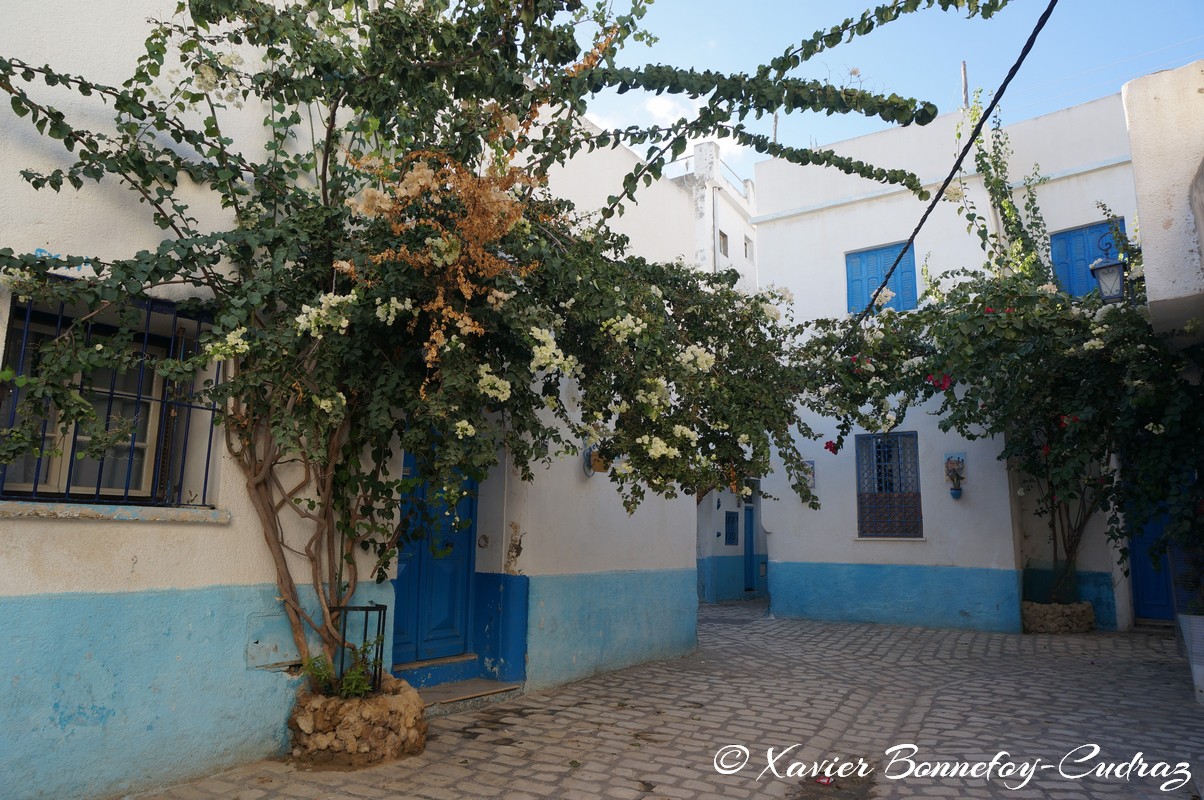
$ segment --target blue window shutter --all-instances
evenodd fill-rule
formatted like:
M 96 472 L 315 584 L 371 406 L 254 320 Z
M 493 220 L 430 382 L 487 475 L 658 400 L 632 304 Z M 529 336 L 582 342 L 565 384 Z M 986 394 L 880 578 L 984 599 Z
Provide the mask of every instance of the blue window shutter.
M 867 291 L 866 287 L 868 279 L 865 273 L 864 253 L 848 253 L 846 257 L 847 291 L 847 304 L 849 313 L 856 313 L 863 309 L 868 302 Z
M 902 250 L 902 243 L 883 247 L 846 254 L 848 310 L 852 314 L 862 311 L 867 305 L 873 292 L 878 288 L 882 279 Z M 887 285 L 895 295 L 886 306 L 898 311 L 913 309 L 917 306 L 918 296 L 915 268 L 914 249 L 909 249 L 899 264 Z
M 918 296 L 915 269 L 914 248 L 909 248 L 893 274 L 888 286 L 895 295 L 887 306 L 897 311 L 901 311 L 913 309 L 917 306 Z M 890 248 L 882 270 L 889 269 L 904 246 L 900 244 Z
M 1096 288 L 1095 281 L 1090 272 L 1090 265 L 1106 255 L 1115 258 L 1119 253 L 1119 245 L 1109 234 L 1111 224 L 1104 222 L 1056 233 L 1050 236 L 1051 256 L 1057 281 L 1063 290 L 1076 297 L 1083 296 Z M 1121 231 L 1125 230 L 1123 218 L 1118 223 Z M 1101 239 L 1107 247 L 1101 247 Z
M 1064 291 L 1070 292 L 1071 283 L 1070 274 L 1069 239 L 1064 233 L 1052 234 L 1050 241 L 1051 253 L 1051 260 L 1054 267 L 1055 277 L 1058 284 Z

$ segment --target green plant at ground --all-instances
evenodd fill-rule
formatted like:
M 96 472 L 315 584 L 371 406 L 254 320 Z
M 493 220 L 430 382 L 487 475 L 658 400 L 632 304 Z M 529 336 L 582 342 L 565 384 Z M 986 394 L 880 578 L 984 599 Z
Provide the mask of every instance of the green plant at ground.
M 1201 347 L 1178 347 L 1170 335 L 1154 333 L 1147 320 L 1141 251 L 1114 226 L 1113 234 L 1128 265 L 1130 302 L 1105 306 L 1095 293 L 1075 299 L 1058 287 L 1049 260 L 1048 240 L 1036 198 L 1037 173 L 1024 180 L 1018 199 L 1008 179 L 1009 144 L 997 121 L 988 139 L 978 145 L 975 164 L 1002 226 L 993 232 L 962 188 L 959 210 L 988 256 L 983 267 L 946 272 L 927 286 L 918 309 L 900 314 L 884 308 L 858 326 L 854 320 L 819 320 L 812 324 L 807 356 L 813 375 L 832 374 L 837 379 L 825 394 L 826 412 L 839 420 L 838 448 L 855 425 L 872 431 L 893 429 L 919 404 L 928 404 L 942 428 L 971 439 L 990 437 L 1000 444 L 999 456 L 1017 476 L 1021 494 L 1032 493 L 1036 513 L 1049 523 L 1056 570 L 1050 600 L 1063 603 L 1075 597 L 1077 556 L 1088 522 L 1102 513 L 1124 559 L 1128 530 L 1158 516 L 1168 519 L 1163 548 L 1170 542 L 1199 543 L 1204 537 L 1204 486 L 1195 478 L 1204 468 L 1204 449 L 1197 445 L 1204 426 L 1204 396 L 1195 380 L 1200 373 Z
M 382 665 L 382 659 L 375 657 L 376 649 L 383 644 L 383 635 L 356 645 L 349 643 L 343 645 L 348 659 L 340 674 L 334 667 L 331 660 L 325 653 L 305 658 L 302 663 L 302 674 L 306 677 L 313 692 L 330 696 L 337 695 L 345 699 L 366 696 L 375 690 L 374 677 Z
M 324 653 L 319 655 L 306 657 L 302 663 L 302 673 L 308 681 L 312 691 L 319 694 L 328 695 L 333 694 L 336 686 L 336 680 L 333 667 L 329 658 Z
M 374 677 L 382 665 L 381 659 L 374 657 L 377 649 L 383 645 L 383 636 L 364 642 L 358 646 L 349 644 L 345 647 L 351 660 L 338 679 L 338 694 L 345 699 L 365 696 L 374 690 Z
M 0 373 L 0 382 L 21 388 L 20 424 L 0 434 L 0 464 L 37 449 L 44 420 L 75 427 L 100 448 L 116 433 L 80 393 L 75 376 L 127 360 L 138 329 L 132 305 L 180 286 L 212 321 L 198 352 L 146 360 L 166 380 L 190 380 L 218 361 L 224 370 L 203 389 L 244 476 L 299 653 L 311 656 L 306 630 L 314 631 L 329 662 L 342 644 L 336 611 L 356 591 L 365 552 L 374 578 L 384 580 L 402 542 L 422 537 L 432 516 L 457 507 L 466 479 L 482 480 L 504 451 L 525 479 L 554 457 L 596 444 L 629 508 L 647 494 L 701 493 L 764 473 L 776 449 L 803 500 L 815 504 L 796 439 L 812 437 L 796 403 L 813 386 L 795 365 L 796 333 L 783 292 L 737 293 L 734 273 L 708 274 L 632 257 L 602 222 L 577 216 L 542 189 L 549 170 L 580 152 L 623 145 L 646 148 L 647 158 L 622 180 L 602 217 L 615 213 L 695 136 L 717 135 L 800 164 L 821 164 L 924 193 L 917 177 L 818 150 L 781 145 L 746 129 L 746 116 L 797 110 L 868 114 L 899 124 L 925 123 L 937 113 L 929 103 L 796 77 L 796 70 L 816 54 L 923 8 L 962 9 L 987 18 L 1007 0 L 895 0 L 809 37 L 749 75 L 616 65 L 616 51 L 641 37 L 642 0 L 622 14 L 577 0 L 275 3 L 252 0 L 194 0 L 152 26 L 131 77 L 119 86 L 0 56 L 0 86 L 15 116 L 65 148 L 61 164 L 21 173 L 32 189 L 60 191 L 102 181 L 128 187 L 166 237 L 157 247 L 110 261 L 73 253 L 60 260 L 0 247 L 0 274 L 17 297 L 78 310 L 74 323 L 39 348 L 37 374 Z M 607 89 L 678 93 L 703 102 L 696 116 L 665 126 L 592 131 L 579 124 L 590 93 Z M 112 124 L 90 127 L 53 106 L 55 92 L 72 92 L 113 110 Z M 108 347 L 89 347 L 84 321 L 103 317 L 116 328 Z M 417 474 L 406 476 L 397 467 L 402 449 L 417 458 Z M 314 589 L 317 611 L 300 600 L 306 583 Z M 426 507 L 413 497 L 420 480 L 429 484 Z

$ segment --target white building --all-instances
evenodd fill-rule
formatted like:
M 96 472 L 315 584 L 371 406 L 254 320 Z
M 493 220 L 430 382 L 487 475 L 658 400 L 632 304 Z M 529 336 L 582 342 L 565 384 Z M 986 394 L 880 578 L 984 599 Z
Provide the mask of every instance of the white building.
M 914 410 L 892 435 L 861 435 L 836 456 L 811 443 L 822 510 L 810 513 L 794 498 L 780 473 L 766 478 L 766 490 L 782 499 L 764 505 L 764 524 L 769 534 L 769 590 L 774 613 L 809 617 L 1019 631 L 1020 601 L 1050 582 L 1052 557 L 1047 526 L 1017 494 L 998 456 L 1000 443 L 942 433 L 923 408 Z M 1201 311 L 1200 247 L 1187 197 L 1201 160 L 1200 64 L 1134 81 L 1115 95 L 1005 127 L 1012 147 L 1011 176 L 1016 181 L 1036 168 L 1048 179 L 1036 192 L 1051 236 L 1052 258 L 1060 283 L 1077 295 L 1093 289 L 1086 266 L 1113 246 L 1097 203 L 1104 203 L 1123 219 L 1128 234 L 1138 234 L 1138 211 L 1143 212 L 1140 236 L 1149 269 L 1166 271 L 1148 278 L 1152 310 L 1176 326 Z M 760 280 L 794 290 L 798 318 L 834 317 L 861 310 L 919 219 L 925 205 L 909 192 L 829 170 L 771 160 L 756 166 Z M 1148 537 L 1133 540 L 1132 579 L 1124 574 L 1098 515 L 1086 534 L 1078 562 L 1080 598 L 1093 602 L 1099 628 L 1124 630 L 1138 618 L 1170 619 L 1167 574 L 1148 570 Z M 930 190 L 938 187 L 955 155 L 955 132 L 963 117 L 947 114 L 927 126 L 893 129 L 833 145 L 839 154 L 916 173 Z M 921 281 L 917 265 L 925 263 L 936 281 L 945 270 L 980 265 L 985 258 L 951 203 L 939 205 L 891 282 L 901 309 L 914 306 Z M 885 512 L 872 511 L 875 488 L 864 478 L 885 458 L 898 472 L 912 501 Z M 962 498 L 952 500 L 942 466 L 950 456 L 965 458 L 967 477 Z M 967 190 L 979 210 L 991 208 L 980 178 L 970 175 Z

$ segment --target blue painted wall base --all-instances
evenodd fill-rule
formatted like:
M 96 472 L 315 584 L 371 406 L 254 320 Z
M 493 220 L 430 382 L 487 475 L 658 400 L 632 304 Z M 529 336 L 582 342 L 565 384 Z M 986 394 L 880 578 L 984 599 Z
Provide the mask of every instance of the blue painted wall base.
M 1077 574 L 1077 584 L 1078 600 L 1092 603 L 1098 630 L 1113 631 L 1117 629 L 1116 601 L 1111 574 L 1103 572 L 1088 572 L 1079 570 Z M 1053 568 L 1026 568 L 1023 572 L 1023 600 L 1044 603 L 1049 602 L 1050 592 L 1054 578 Z
M 528 630 L 529 596 L 529 580 L 528 576 L 481 572 L 476 574 L 476 608 L 474 616 L 475 636 L 481 677 L 506 682 L 523 682 L 526 678 L 526 654 Z
M 534 689 L 569 682 L 601 672 L 653 660 L 675 657 L 691 652 L 697 643 L 697 571 L 690 569 L 662 571 L 642 571 L 530 576 L 530 612 L 527 642 L 527 689 Z
M 855 622 L 864 622 L 1008 632 L 1021 632 L 1021 575 L 1019 570 L 1006 570 L 933 566 L 776 562 L 769 564 L 769 587 L 772 613 L 779 616 Z
M 0 703 L 0 774 L 4 775 L 3 795 L 10 800 L 112 796 L 187 780 L 252 760 L 281 754 L 288 744 L 287 721 L 300 679 L 258 665 L 292 648 L 291 641 L 279 642 L 283 615 L 274 584 L 111 594 L 59 594 L 0 598 L 0 637 L 5 643 L 4 665 L 0 670 L 4 701 Z M 393 603 L 388 590 L 369 584 L 357 594 L 356 601 Z
M 715 603 L 763 597 L 767 594 L 767 578 L 762 576 L 762 570 L 767 564 L 766 554 L 756 554 L 754 567 L 756 579 L 756 588 L 750 592 L 745 590 L 744 556 L 714 556 L 697 559 L 698 579 L 698 594 L 700 601 L 707 603 Z

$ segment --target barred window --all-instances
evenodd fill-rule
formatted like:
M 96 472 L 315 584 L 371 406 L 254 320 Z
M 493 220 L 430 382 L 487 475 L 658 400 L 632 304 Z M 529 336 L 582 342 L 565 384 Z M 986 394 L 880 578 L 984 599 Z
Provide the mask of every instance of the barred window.
M 856 440 L 858 499 L 858 532 L 861 537 L 896 538 L 921 538 L 923 534 L 920 491 L 918 473 L 918 435 L 913 432 L 857 435 Z
M 36 452 L 0 466 L 0 499 L 166 506 L 209 506 L 212 489 L 209 481 L 215 443 L 214 408 L 197 397 L 202 381 L 218 378 L 217 368 L 188 382 L 167 381 L 155 372 L 156 363 L 164 357 L 185 358 L 198 352 L 198 338 L 207 323 L 200 315 L 182 313 L 172 303 L 154 301 L 133 306 L 142 323 L 130 346 L 130 356 L 123 368 L 103 368 L 75 376 L 75 384 L 109 432 L 128 425 L 130 435 L 95 458 L 85 453 L 90 441 L 84 430 L 73 425 L 63 430 L 52 407 L 45 403 L 37 427 L 40 439 Z M 64 305 L 52 309 L 14 301 L 10 310 L 2 364 L 20 376 L 36 376 L 43 345 L 63 334 L 72 324 L 72 316 Z M 0 388 L 0 436 L 24 422 L 19 415 L 23 389 L 19 384 Z M 90 318 L 75 334 L 84 336 L 84 345 L 102 347 L 116 333 L 115 318 Z

